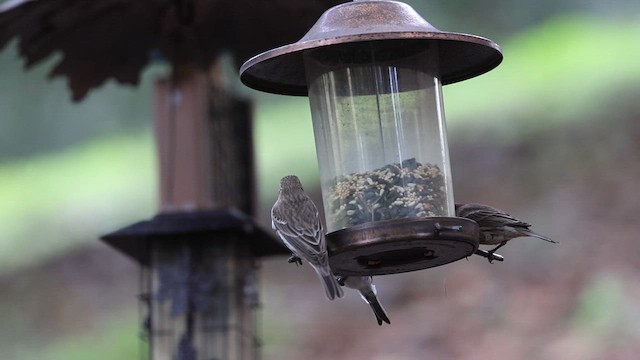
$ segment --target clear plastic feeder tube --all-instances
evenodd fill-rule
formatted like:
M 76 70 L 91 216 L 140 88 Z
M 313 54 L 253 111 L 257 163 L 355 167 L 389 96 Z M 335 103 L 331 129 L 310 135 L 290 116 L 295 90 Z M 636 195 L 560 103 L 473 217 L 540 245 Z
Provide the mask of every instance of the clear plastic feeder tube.
M 454 205 L 438 62 L 437 45 L 416 46 L 408 40 L 392 48 L 368 42 L 315 49 L 304 53 L 313 123 L 328 232 L 375 221 L 440 216 L 454 216 Z

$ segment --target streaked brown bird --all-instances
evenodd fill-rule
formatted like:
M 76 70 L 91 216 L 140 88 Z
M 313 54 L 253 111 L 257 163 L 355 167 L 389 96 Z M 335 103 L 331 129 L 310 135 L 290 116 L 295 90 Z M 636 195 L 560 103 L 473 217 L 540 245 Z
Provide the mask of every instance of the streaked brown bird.
M 377 321 L 380 326 L 385 322 L 390 325 L 390 321 L 384 309 L 378 299 L 375 285 L 373 285 L 371 276 L 351 276 L 347 277 L 339 277 L 338 282 L 342 285 L 358 291 L 362 299 L 370 306 L 374 313 Z
M 343 296 L 343 292 L 329 266 L 328 253 L 324 231 L 317 208 L 309 196 L 305 193 L 298 177 L 294 175 L 282 177 L 280 184 L 279 196 L 271 211 L 272 227 L 277 233 L 282 241 L 293 254 L 289 261 L 301 264 L 303 259 L 307 261 L 314 269 L 320 278 L 328 298 L 332 300 Z
M 558 242 L 530 230 L 531 225 L 512 216 L 503 211 L 484 204 L 471 203 L 469 204 L 455 204 L 456 216 L 469 219 L 475 221 L 479 226 L 480 235 L 479 242 L 482 245 L 497 245 L 496 247 L 487 252 L 489 261 L 493 262 L 495 251 L 503 246 L 510 240 L 519 237 L 535 237 L 551 243 L 556 243 Z

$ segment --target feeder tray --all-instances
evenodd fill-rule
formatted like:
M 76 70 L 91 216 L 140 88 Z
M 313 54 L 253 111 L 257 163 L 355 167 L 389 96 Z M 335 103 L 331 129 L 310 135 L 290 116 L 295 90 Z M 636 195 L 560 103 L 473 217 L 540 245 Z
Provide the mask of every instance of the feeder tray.
M 335 274 L 341 276 L 372 276 L 415 271 L 442 265 L 473 255 L 478 248 L 479 229 L 477 223 L 468 219 L 453 217 L 416 218 L 380 221 L 351 227 L 326 234 L 330 256 L 330 266 Z

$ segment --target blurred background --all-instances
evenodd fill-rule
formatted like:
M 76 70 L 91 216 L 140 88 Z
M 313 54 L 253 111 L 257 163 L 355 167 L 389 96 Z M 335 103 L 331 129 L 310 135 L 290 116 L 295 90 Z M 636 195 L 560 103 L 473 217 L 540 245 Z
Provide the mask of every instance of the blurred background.
M 339 301 L 327 302 L 311 268 L 287 265 L 286 257 L 265 260 L 262 264 L 261 283 L 262 307 L 260 325 L 264 359 L 636 359 L 640 350 L 640 253 L 637 216 L 640 210 L 640 3 L 636 0 L 592 1 L 417 0 L 406 1 L 438 29 L 488 36 L 503 47 L 504 63 L 486 75 L 443 88 L 456 202 L 481 202 L 496 206 L 532 224 L 535 230 L 561 242 L 556 246 L 529 237 L 516 240 L 500 251 L 507 261 L 491 264 L 478 256 L 430 270 L 375 278 L 379 296 L 393 323 L 379 328 L 368 306 L 352 291 Z M 9 360 L 38 359 L 137 359 L 145 345 L 139 338 L 138 293 L 139 270 L 135 263 L 97 240 L 99 236 L 154 215 L 157 208 L 157 167 L 151 129 L 151 86 L 155 78 L 168 74 L 166 64 L 147 66 L 140 87 L 117 86 L 111 82 L 91 92 L 83 102 L 74 104 L 63 79 L 47 80 L 47 74 L 57 61 L 56 56 L 25 73 L 14 41 L 0 53 L 0 358 Z M 239 84 L 236 67 L 226 60 L 228 87 L 255 100 L 255 134 L 260 224 L 269 229 L 269 211 L 277 194 L 277 183 L 283 175 L 298 174 L 320 205 L 315 149 L 307 99 L 257 93 Z

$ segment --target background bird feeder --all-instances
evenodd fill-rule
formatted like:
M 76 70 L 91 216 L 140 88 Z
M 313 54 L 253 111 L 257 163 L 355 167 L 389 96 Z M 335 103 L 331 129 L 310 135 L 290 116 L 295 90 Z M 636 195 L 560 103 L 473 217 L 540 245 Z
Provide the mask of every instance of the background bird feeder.
M 191 360 L 214 359 L 246 360 L 259 358 L 260 343 L 257 332 L 259 297 L 258 277 L 260 258 L 288 253 L 272 233 L 262 230 L 250 215 L 254 208 L 253 186 L 254 178 L 251 104 L 247 101 L 216 87 L 205 72 L 183 70 L 173 75 L 176 80 L 160 79 L 155 83 L 155 125 L 159 164 L 159 193 L 161 211 L 153 218 L 130 225 L 102 237 L 106 242 L 141 264 L 140 298 L 144 338 L 149 342 L 149 360 Z
M 476 223 L 455 216 L 441 86 L 470 78 L 491 70 L 502 61 L 500 47 L 492 41 L 478 36 L 440 31 L 433 27 L 408 5 L 397 1 L 376 0 L 345 3 L 327 10 L 303 38 L 297 42 L 262 53 L 247 61 L 240 69 L 241 79 L 246 85 L 261 91 L 289 95 L 309 95 L 321 181 L 332 269 L 338 275 L 377 275 L 412 271 L 445 264 L 473 254 L 478 246 L 478 229 Z

